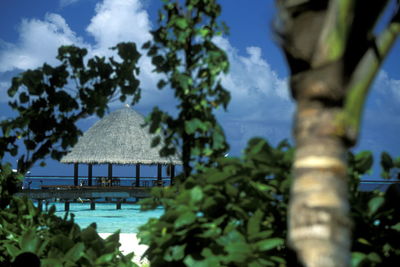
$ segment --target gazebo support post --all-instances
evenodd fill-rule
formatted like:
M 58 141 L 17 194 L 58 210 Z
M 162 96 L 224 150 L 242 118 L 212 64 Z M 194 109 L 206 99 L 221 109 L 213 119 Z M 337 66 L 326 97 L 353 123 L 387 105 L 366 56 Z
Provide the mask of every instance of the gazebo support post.
M 162 166 L 163 165 L 159 164 L 157 166 L 157 186 L 162 186 Z
M 136 164 L 136 179 L 135 186 L 138 187 L 140 186 L 140 164 Z
M 43 210 L 43 199 L 39 199 L 37 200 L 38 204 L 38 208 L 40 212 L 41 211 Z
M 109 186 L 113 185 L 112 184 L 112 175 L 113 177 L 112 170 L 112 165 L 110 162 L 108 165 L 108 176 Z
M 70 204 L 69 200 L 65 200 L 64 206 L 64 210 L 67 211 L 71 210 L 70 209 Z
M 116 209 L 119 210 L 121 209 L 121 200 L 122 199 L 118 198 L 116 204 Z
M 88 186 L 92 186 L 92 164 L 88 164 Z
M 74 166 L 74 186 L 78 186 L 78 163 L 75 163 Z
M 171 164 L 170 167 L 170 181 L 171 185 L 174 185 L 175 183 L 175 165 Z
M 95 210 L 95 200 L 94 199 L 90 199 L 90 208 L 91 210 Z

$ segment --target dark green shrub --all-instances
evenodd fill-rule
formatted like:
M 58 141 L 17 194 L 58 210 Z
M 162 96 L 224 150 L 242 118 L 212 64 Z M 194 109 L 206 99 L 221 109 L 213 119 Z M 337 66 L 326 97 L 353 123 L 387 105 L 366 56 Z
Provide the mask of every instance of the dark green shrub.
M 400 207 L 398 204 L 400 201 L 400 184 L 391 184 L 385 192 L 377 191 L 363 192 L 358 190 L 361 175 L 366 173 L 371 168 L 373 160 L 370 152 L 363 152 L 355 156 L 351 154 L 349 157 L 349 173 L 351 188 L 350 193 L 351 215 L 354 224 L 353 231 L 352 258 L 352 266 L 397 266 L 400 261 Z M 393 161 L 387 153 L 383 152 L 381 156 L 382 177 L 389 179 L 391 170 L 400 167 L 400 157 Z
M 66 266 L 136 266 L 132 261 L 133 253 L 125 256 L 119 250 L 119 233 L 117 232 L 104 240 L 96 233 L 96 225 L 94 224 L 85 229 L 81 230 L 74 222 L 72 213 L 69 219 L 56 216 L 54 206 L 46 213 L 40 211 L 35 207 L 31 201 L 25 198 L 15 198 L 11 198 L 8 208 L 0 210 L 0 266 L 10 266 L 17 256 L 25 252 L 30 252 L 38 256 L 41 260 L 41 266 L 45 267 Z
M 142 242 L 149 245 L 147 255 L 153 266 L 299 266 L 294 254 L 286 247 L 287 207 L 291 177 L 290 173 L 293 150 L 286 142 L 281 142 L 275 149 L 262 139 L 252 139 L 242 158 L 219 158 L 215 167 L 204 169 L 204 172 L 193 175 L 172 188 L 154 190 L 154 200 L 149 199 L 144 202 L 143 209 L 149 209 L 161 204 L 165 209 L 165 214 L 158 219 L 153 219 L 141 228 L 140 235 Z M 386 192 L 375 191 L 367 192 L 359 190 L 360 177 L 370 170 L 373 161 L 371 152 L 362 152 L 356 155 L 349 153 L 349 175 L 351 214 L 354 223 L 352 255 L 352 266 L 396 266 L 400 259 L 400 209 L 398 205 L 400 198 L 400 191 L 398 185 L 391 185 Z M 400 166 L 400 159 L 391 167 Z
M 165 213 L 158 219 L 152 219 L 146 225 L 142 227 L 139 235 L 144 243 L 149 245 L 147 256 L 153 266 L 268 266 L 285 265 L 289 252 L 285 245 L 287 200 L 290 181 L 290 173 L 293 150 L 285 141 L 280 143 L 275 149 L 262 139 L 251 139 L 242 159 L 234 158 L 221 158 L 217 160 L 216 167 L 204 169 L 201 173 L 193 175 L 173 187 L 163 190 L 158 189 L 154 191 L 155 200 L 146 200 L 143 207 L 150 208 L 160 204 L 165 207 Z
M 96 233 L 95 226 L 82 230 L 70 219 L 61 219 L 54 215 L 54 210 L 44 214 L 34 207 L 30 200 L 13 198 L 13 194 L 20 188 L 20 177 L 36 164 L 45 165 L 42 160 L 47 157 L 58 160 L 75 144 L 81 133 L 76 124 L 80 119 L 96 114 L 101 117 L 108 109 L 108 102 L 118 94 L 121 101 L 129 100 L 134 105 L 140 97 L 137 62 L 140 56 L 134 43 L 119 43 L 113 48 L 122 60 L 95 56 L 87 59 L 87 50 L 73 46 L 61 46 L 57 58 L 60 62 L 55 68 L 45 63 L 37 69 L 24 71 L 13 78 L 8 93 L 10 97 L 9 105 L 18 116 L 0 121 L 0 259 L 1 266 L 10 266 L 17 256 L 26 252 L 32 252 L 31 256 L 39 256 L 43 266 L 133 266 L 132 255 L 123 256 L 119 251 L 118 232 L 104 241 Z M 18 160 L 18 173 L 13 172 L 10 164 L 3 161 L 6 155 Z M 76 90 L 65 90 L 71 80 L 75 82 Z

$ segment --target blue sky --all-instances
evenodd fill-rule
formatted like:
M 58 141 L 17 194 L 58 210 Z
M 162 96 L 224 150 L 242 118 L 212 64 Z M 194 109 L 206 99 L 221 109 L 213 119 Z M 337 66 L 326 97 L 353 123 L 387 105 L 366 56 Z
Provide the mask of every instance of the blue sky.
M 13 115 L 7 106 L 7 89 L 13 76 L 26 69 L 39 67 L 45 62 L 56 64 L 55 56 L 60 45 L 73 44 L 87 48 L 90 55 L 112 55 L 108 48 L 122 41 L 134 41 L 140 45 L 151 37 L 148 31 L 156 28 L 157 9 L 162 5 L 160 0 L 34 0 L 2 0 L 0 4 L 0 120 Z M 274 144 L 285 138 L 291 139 L 291 127 L 294 105 L 287 88 L 288 71 L 282 54 L 274 39 L 271 27 L 274 16 L 274 0 L 221 0 L 223 10 L 221 18 L 230 27 L 230 34 L 215 41 L 227 51 L 231 64 L 230 73 L 223 78 L 223 84 L 231 93 L 232 99 L 227 112 L 218 112 L 218 116 L 224 128 L 231 147 L 231 155 L 239 155 L 250 137 L 263 136 Z M 398 61 L 400 56 L 400 46 L 398 41 L 377 77 L 367 102 L 360 141 L 355 150 L 374 150 L 376 157 L 383 149 L 395 156 L 400 156 L 400 143 L 398 139 L 400 132 L 400 73 Z M 141 74 L 142 99 L 135 109 L 146 116 L 155 104 L 166 110 L 173 110 L 175 102 L 170 91 L 160 91 L 155 88 L 159 76 L 153 72 L 149 59 L 143 56 L 140 62 Z M 49 160 L 46 168 L 33 168 L 33 174 L 72 175 L 72 167 Z M 85 120 L 79 125 L 85 130 L 98 119 L 94 117 Z M 112 103 L 111 111 L 122 107 L 122 103 Z M 379 175 L 375 170 L 374 177 Z

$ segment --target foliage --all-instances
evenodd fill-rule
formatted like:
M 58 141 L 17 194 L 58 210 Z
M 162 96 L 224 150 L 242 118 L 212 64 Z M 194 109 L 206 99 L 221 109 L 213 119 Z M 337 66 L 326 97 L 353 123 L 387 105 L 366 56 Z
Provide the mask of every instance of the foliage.
M 45 267 L 66 266 L 136 266 L 132 261 L 133 253 L 125 256 L 119 251 L 119 233 L 117 232 L 104 240 L 96 233 L 96 225 L 93 224 L 87 228 L 82 230 L 74 223 L 72 214 L 69 220 L 67 214 L 63 219 L 55 215 L 55 208 L 53 205 L 47 213 L 43 213 L 33 206 L 33 202 L 25 198 L 19 198 L 13 197 L 8 208 L 0 211 L 0 266 L 10 266 L 17 256 L 25 252 L 31 252 L 41 259 L 41 266 Z
M 193 175 L 175 187 L 163 189 L 154 189 L 155 199 L 149 199 L 142 203 L 145 210 L 160 205 L 164 206 L 166 212 L 158 219 L 152 219 L 142 227 L 139 235 L 143 243 L 150 245 L 146 255 L 154 266 L 300 266 L 294 254 L 287 246 L 285 241 L 287 230 L 287 206 L 291 181 L 290 171 L 293 158 L 293 148 L 285 142 L 281 142 L 275 149 L 262 139 L 251 139 L 242 158 L 219 158 L 215 167 L 207 168 L 201 173 Z M 396 266 L 400 258 L 400 211 L 397 204 L 400 199 L 400 190 L 398 184 L 392 184 L 386 192 L 376 191 L 359 191 L 360 178 L 370 170 L 373 161 L 371 152 L 366 151 L 355 155 L 348 153 L 351 215 L 354 222 L 352 253 L 352 266 Z M 398 166 L 399 158 L 392 167 Z M 382 158 L 390 157 L 386 152 Z
M 400 184 L 396 183 L 390 185 L 385 192 L 377 190 L 371 191 L 361 191 L 357 190 L 360 180 L 361 175 L 365 174 L 372 167 L 372 157 L 371 152 L 364 151 L 354 156 L 350 153 L 349 158 L 349 174 L 351 185 L 350 199 L 351 209 L 351 215 L 354 224 L 353 233 L 352 258 L 352 266 L 397 266 L 400 259 L 400 210 L 398 204 L 400 197 Z M 381 155 L 381 164 L 384 177 L 393 169 L 400 167 L 400 158 L 393 160 L 385 151 Z
M 293 97 L 298 104 L 293 130 L 298 152 L 295 157 L 293 172 L 295 177 L 291 192 L 288 238 L 290 243 L 306 266 L 348 266 L 350 257 L 351 232 L 347 208 L 349 204 L 345 195 L 344 171 L 346 164 L 343 156 L 348 149 L 356 144 L 359 134 L 364 104 L 370 87 L 391 47 L 400 33 L 400 1 L 393 2 L 393 10 L 385 10 L 389 0 L 375 1 L 343 0 L 276 0 L 279 10 L 277 32 L 280 36 L 280 44 L 285 54 L 290 72 L 290 85 Z M 307 177 L 307 181 L 312 181 L 313 186 L 301 186 L 302 177 Z M 382 18 L 385 13 L 390 17 L 385 23 Z M 330 197 L 322 197 L 328 189 Z M 334 236 L 325 233 L 335 233 Z
M 63 46 L 59 48 L 58 58 L 62 63 L 54 67 L 47 64 L 34 70 L 28 70 L 13 78 L 11 87 L 8 91 L 9 96 L 14 98 L 8 103 L 19 115 L 0 122 L 2 133 L 0 137 L 0 260 L 4 266 L 10 266 L 17 256 L 25 252 L 33 252 L 29 255 L 40 259 L 43 266 L 133 266 L 132 255 L 123 256 L 119 251 L 118 232 L 104 241 L 96 234 L 95 225 L 82 230 L 71 220 L 57 218 L 53 209 L 44 214 L 35 208 L 30 200 L 16 198 L 12 196 L 20 187 L 20 179 L 35 163 L 50 155 L 54 159 L 59 159 L 76 141 L 81 132 L 76 125 L 77 121 L 94 114 L 102 117 L 113 97 L 119 97 L 120 101 L 125 101 L 128 96 L 133 96 L 132 103 L 136 103 L 140 98 L 139 83 L 136 77 L 139 71 L 136 65 L 140 55 L 134 43 L 121 43 L 114 47 L 120 57 L 119 61 L 109 58 L 95 56 L 89 59 L 85 58 L 87 50 L 72 46 Z M 9 163 L 2 161 L 7 153 L 16 158 L 20 151 L 17 174 L 13 172 Z M 25 149 L 19 150 L 22 145 Z
M 250 141 L 242 159 L 236 158 L 218 158 L 215 167 L 206 168 L 200 173 L 192 175 L 174 187 L 163 190 L 156 188 L 154 193 L 156 200 L 148 199 L 144 204 L 143 208 L 151 208 L 161 204 L 165 207 L 165 213 L 158 219 L 153 219 L 141 228 L 139 235 L 143 243 L 150 245 L 146 255 L 153 266 L 263 266 L 284 264 L 290 252 L 285 247 L 287 196 L 290 183 L 290 173 L 293 150 L 285 140 L 275 148 L 269 145 L 265 140 L 255 138 Z
M 42 67 L 32 70 L 28 70 L 13 78 L 11 87 L 8 91 L 9 96 L 15 98 L 8 104 L 18 113 L 18 117 L 0 122 L 3 134 L 0 138 L 0 159 L 8 152 L 15 158 L 18 154 L 18 142 L 22 142 L 26 149 L 19 157 L 18 166 L 19 172 L 25 173 L 38 161 L 49 155 L 54 159 L 60 159 L 67 149 L 74 144 L 81 133 L 75 124 L 78 120 L 96 113 L 100 118 L 108 107 L 108 102 L 114 97 L 119 95 L 120 101 L 125 101 L 127 96 L 133 95 L 133 104 L 139 100 L 140 94 L 138 88 L 139 82 L 136 78 L 138 71 L 136 64 L 140 55 L 136 50 L 136 46 L 132 43 L 121 43 L 114 47 L 122 61 L 118 62 L 111 57 L 107 60 L 103 57 L 96 56 L 89 59 L 85 58 L 87 53 L 86 49 L 70 46 L 60 46 L 57 58 L 61 61 L 60 65 L 53 67 L 45 63 Z M 76 88 L 71 90 L 70 86 Z
M 209 159 L 223 155 L 227 148 L 223 131 L 217 122 L 212 111 L 221 106 L 226 107 L 230 99 L 230 94 L 222 86 L 220 82 L 220 75 L 228 71 L 229 64 L 225 52 L 215 45 L 213 38 L 227 32 L 224 24 L 217 22 L 221 9 L 215 0 L 186 0 L 184 6 L 175 1 L 165 1 L 163 8 L 159 13 L 159 28 L 152 32 L 153 41 L 146 43 L 143 47 L 148 50 L 147 54 L 151 57 L 156 72 L 165 74 L 165 79 L 161 79 L 158 83 L 158 89 L 168 86 L 174 90 L 175 96 L 178 101 L 178 109 L 179 113 L 176 118 L 167 113 L 155 108 L 150 116 L 150 128 L 153 133 L 162 133 L 165 138 L 165 144 L 160 155 L 167 155 L 175 153 L 176 146 L 181 148 L 184 172 L 186 177 L 191 173 L 193 161 L 198 163 L 198 168 L 204 164 L 210 163 Z M 155 139 L 154 145 L 157 145 L 160 139 Z
M 2 209 L 6 208 L 9 204 L 13 194 L 17 192 L 19 188 L 21 188 L 22 175 L 17 173 L 14 173 L 12 170 L 11 164 L 7 163 L 5 164 L 0 164 L 0 209 Z

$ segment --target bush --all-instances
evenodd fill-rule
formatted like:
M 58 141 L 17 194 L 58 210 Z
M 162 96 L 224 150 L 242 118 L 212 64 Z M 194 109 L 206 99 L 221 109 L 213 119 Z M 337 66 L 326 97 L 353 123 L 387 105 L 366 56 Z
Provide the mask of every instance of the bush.
M 158 219 L 153 219 L 141 228 L 139 235 L 143 243 L 150 245 L 146 255 L 153 266 L 266 266 L 285 265 L 290 252 L 285 246 L 286 226 L 286 213 L 289 187 L 291 178 L 290 173 L 293 150 L 286 141 L 282 142 L 275 148 L 262 139 L 252 139 L 242 159 L 234 158 L 219 158 L 215 168 L 206 168 L 201 172 L 179 182 L 177 186 L 163 190 L 159 189 L 154 189 L 155 200 L 148 199 L 144 202 L 143 209 L 151 208 L 161 204 L 165 209 L 165 213 Z
M 142 207 L 147 210 L 162 204 L 166 212 L 158 219 L 152 219 L 142 227 L 139 235 L 143 243 L 149 245 L 146 255 L 153 266 L 300 266 L 294 254 L 286 245 L 287 207 L 291 177 L 290 173 L 293 156 L 293 149 L 285 140 L 276 147 L 272 147 L 264 139 L 251 139 L 242 158 L 219 158 L 215 167 L 205 169 L 200 173 L 193 175 L 185 180 L 181 179 L 176 187 L 153 190 L 154 199 L 145 200 Z M 372 163 L 372 156 L 370 152 L 363 152 L 356 155 L 349 153 L 349 173 L 351 216 L 355 225 L 353 233 L 352 266 L 394 266 L 400 259 L 400 209 L 397 204 L 400 199 L 400 191 L 398 185 L 391 185 L 385 193 L 379 191 L 363 192 L 359 190 L 360 177 L 371 169 Z
M 55 215 L 55 208 L 53 205 L 48 212 L 42 212 L 33 205 L 32 201 L 25 198 L 10 197 L 4 193 L 5 187 L 1 187 L 1 203 L 8 203 L 7 206 L 0 210 L 0 266 L 10 266 L 18 256 L 20 260 L 27 257 L 40 259 L 42 267 L 69 266 L 137 266 L 132 262 L 133 254 L 123 255 L 119 250 L 119 233 L 117 232 L 104 240 L 96 233 L 96 223 L 85 229 L 81 230 L 78 225 L 74 223 L 73 214 L 61 218 Z M 15 174 L 11 173 L 7 177 L 3 171 L 0 176 L 1 184 L 14 184 L 14 182 L 6 179 L 14 179 Z
M 358 190 L 361 175 L 370 170 L 373 161 L 371 152 L 365 151 L 355 155 L 349 154 L 350 201 L 351 209 L 351 216 L 354 224 L 353 231 L 352 256 L 352 266 L 397 266 L 400 259 L 400 208 L 398 204 L 400 200 L 400 184 L 391 184 L 385 192 L 376 190 L 368 192 Z M 382 175 L 385 179 L 394 178 L 389 175 L 392 169 L 400 167 L 400 157 L 394 162 L 387 153 L 383 152 L 381 157 Z M 393 164 L 387 165 L 385 159 L 389 159 Z

